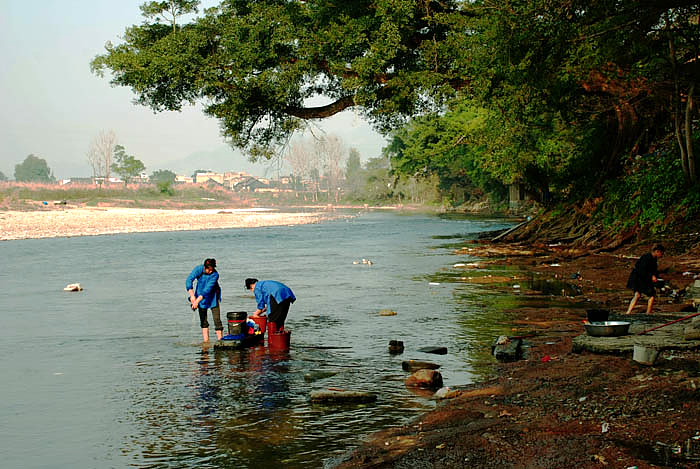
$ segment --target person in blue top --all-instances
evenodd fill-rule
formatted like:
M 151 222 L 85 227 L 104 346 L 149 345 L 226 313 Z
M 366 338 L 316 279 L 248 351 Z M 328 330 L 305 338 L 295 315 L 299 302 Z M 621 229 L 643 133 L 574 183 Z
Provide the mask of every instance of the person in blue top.
M 220 341 L 223 336 L 223 325 L 220 318 L 221 289 L 218 282 L 219 278 L 219 274 L 216 270 L 216 260 L 212 258 L 207 258 L 203 264 L 195 267 L 186 280 L 186 289 L 189 294 L 189 299 L 193 310 L 198 310 L 200 319 L 200 325 L 202 329 L 203 339 L 207 343 L 209 340 L 209 324 L 207 320 L 207 309 L 211 309 L 217 337 Z
M 296 298 L 292 290 L 287 286 L 281 282 L 270 280 L 265 280 L 259 281 L 254 278 L 247 278 L 245 281 L 245 288 L 254 292 L 257 303 L 257 309 L 252 317 L 259 317 L 267 310 L 268 323 L 274 323 L 270 330 L 284 331 L 284 325 L 291 303 L 295 302 Z

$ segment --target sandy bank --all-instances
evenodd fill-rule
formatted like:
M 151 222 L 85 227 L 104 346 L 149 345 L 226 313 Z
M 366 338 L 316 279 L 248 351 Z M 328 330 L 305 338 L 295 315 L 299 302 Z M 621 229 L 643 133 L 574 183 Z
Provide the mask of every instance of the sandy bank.
M 61 210 L 31 211 L 27 212 L 15 211 L 0 211 L 0 240 L 9 240 L 60 237 L 67 237 L 125 233 L 167 231 L 201 230 L 308 224 L 343 216 L 336 214 L 323 212 L 293 213 L 280 212 L 267 209 L 259 209 L 254 211 L 250 209 L 184 210 L 172 210 L 125 208 L 69 208 Z

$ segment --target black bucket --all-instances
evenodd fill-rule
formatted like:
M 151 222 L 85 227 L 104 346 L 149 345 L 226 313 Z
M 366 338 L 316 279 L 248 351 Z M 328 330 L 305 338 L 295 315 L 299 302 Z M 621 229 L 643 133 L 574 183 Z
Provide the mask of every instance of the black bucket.
M 237 336 L 240 335 L 246 335 L 248 329 L 246 320 L 247 318 L 247 312 L 227 312 L 228 327 L 228 331 L 229 335 Z
M 589 322 L 604 322 L 609 320 L 610 311 L 606 309 L 587 309 L 587 318 Z

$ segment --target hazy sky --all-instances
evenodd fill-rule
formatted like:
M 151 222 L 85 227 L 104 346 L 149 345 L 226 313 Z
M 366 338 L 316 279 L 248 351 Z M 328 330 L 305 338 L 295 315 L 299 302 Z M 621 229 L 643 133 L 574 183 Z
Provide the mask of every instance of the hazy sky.
M 0 0 L 0 171 L 10 178 L 14 178 L 14 167 L 30 154 L 44 158 L 56 177 L 89 176 L 91 171 L 85 156 L 90 143 L 101 130 L 113 129 L 128 152 L 143 161 L 149 173 L 157 169 L 169 169 L 166 163 L 183 159 L 196 152 L 222 152 L 225 144 L 220 135 L 217 121 L 204 115 L 199 107 L 189 107 L 180 112 L 153 113 L 150 109 L 132 104 L 134 96 L 129 88 L 109 86 L 108 78 L 99 78 L 91 73 L 89 63 L 94 56 L 103 53 L 105 41 L 119 42 L 126 26 L 142 22 L 138 6 L 146 0 Z M 325 132 L 337 135 L 348 145 L 358 149 L 363 159 L 378 156 L 385 141 L 351 110 L 318 123 Z M 202 5 L 209 6 L 219 3 L 212 0 L 205 0 Z

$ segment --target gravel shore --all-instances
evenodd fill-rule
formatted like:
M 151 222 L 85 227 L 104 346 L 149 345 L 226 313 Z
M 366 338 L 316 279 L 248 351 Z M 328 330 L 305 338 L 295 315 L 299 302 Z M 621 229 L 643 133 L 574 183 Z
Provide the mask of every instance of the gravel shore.
M 0 241 L 26 239 L 85 236 L 124 233 L 167 231 L 207 230 L 216 229 L 308 224 L 339 217 L 339 215 L 326 212 L 316 212 L 298 213 L 280 212 L 267 209 L 174 210 L 128 208 L 95 208 L 79 207 L 81 208 L 52 209 L 33 211 L 0 211 Z

